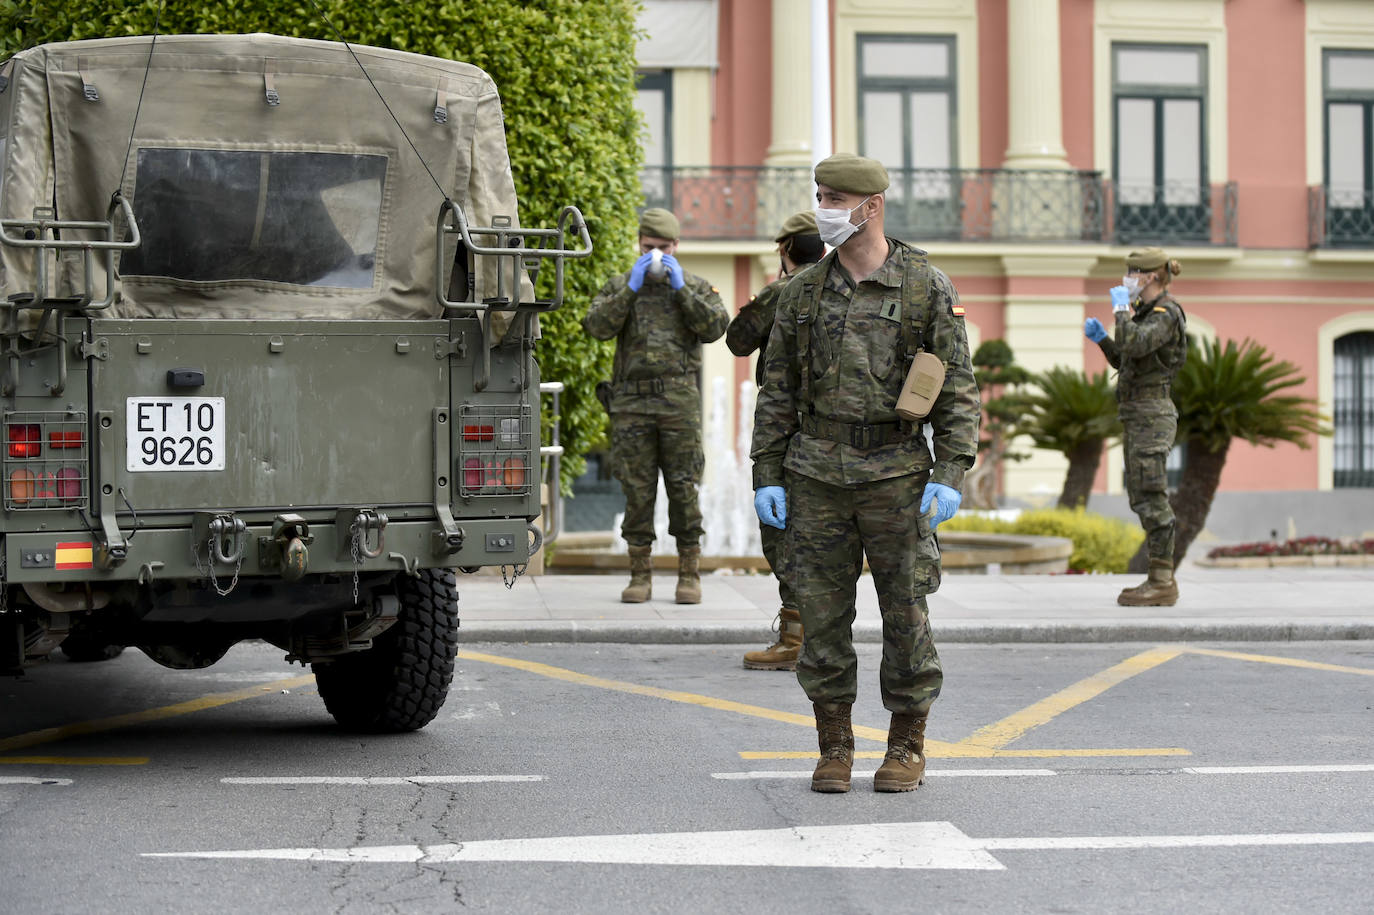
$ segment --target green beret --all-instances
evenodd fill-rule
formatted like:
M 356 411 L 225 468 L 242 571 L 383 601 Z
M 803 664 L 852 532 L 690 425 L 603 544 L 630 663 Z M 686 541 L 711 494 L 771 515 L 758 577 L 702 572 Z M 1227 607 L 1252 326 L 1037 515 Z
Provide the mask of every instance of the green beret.
M 1150 271 L 1163 267 L 1170 261 L 1164 250 L 1158 247 L 1147 247 L 1130 253 L 1126 260 L 1126 266 L 1130 269 L 1136 269 Z
M 806 210 L 794 214 L 785 221 L 774 238 L 774 242 L 781 242 L 791 237 L 799 235 L 818 235 L 819 231 L 814 211 Z
M 674 241 L 679 240 L 680 230 L 679 221 L 672 212 L 666 209 L 656 207 L 647 209 L 641 214 L 639 225 L 639 235 L 648 236 Z
M 814 175 L 816 183 L 843 192 L 870 195 L 884 192 L 890 184 L 888 173 L 882 164 L 876 160 L 847 153 L 838 153 L 827 158 L 816 165 Z

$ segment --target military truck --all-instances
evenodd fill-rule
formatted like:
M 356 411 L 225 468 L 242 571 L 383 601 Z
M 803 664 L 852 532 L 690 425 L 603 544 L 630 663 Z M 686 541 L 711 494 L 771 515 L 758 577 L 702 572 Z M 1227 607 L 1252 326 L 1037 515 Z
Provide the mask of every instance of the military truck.
M 0 456 L 0 669 L 16 670 L 60 647 L 73 660 L 106 659 L 132 645 L 168 668 L 204 668 L 242 639 L 264 639 L 313 669 L 326 708 L 343 727 L 384 731 L 419 729 L 435 717 L 454 675 L 458 621 L 455 572 L 497 566 L 512 580 L 540 546 L 540 374 L 534 355 L 539 313 L 560 306 L 566 261 L 591 254 L 591 240 L 579 210 L 568 205 L 551 228 L 521 228 L 496 87 L 486 73 L 471 65 L 390 50 L 266 35 L 136 37 L 48 44 L 24 51 L 0 65 L 0 232 L 3 452 Z

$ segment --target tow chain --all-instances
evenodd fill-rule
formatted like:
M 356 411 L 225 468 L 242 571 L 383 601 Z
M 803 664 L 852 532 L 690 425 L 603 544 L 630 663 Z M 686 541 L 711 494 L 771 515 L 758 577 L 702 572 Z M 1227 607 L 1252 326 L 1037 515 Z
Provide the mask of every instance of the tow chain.
M 501 569 L 503 582 L 507 590 L 512 590 L 519 577 L 525 574 L 529 564 L 526 563 L 508 566 L 515 572 L 512 577 L 507 578 L 507 565 L 502 564 Z
M 227 588 L 221 588 L 213 570 L 213 541 L 216 534 L 212 533 L 210 537 L 205 541 L 206 549 L 206 564 L 202 566 L 199 551 L 199 544 L 193 544 L 192 552 L 197 571 L 209 581 L 219 596 L 228 596 L 236 587 L 243 560 L 243 552 L 240 552 L 234 568 L 234 573 Z
M 361 528 L 356 519 L 350 528 L 351 536 L 351 556 L 354 566 L 352 577 L 352 590 L 353 606 L 359 605 L 359 574 L 358 569 L 362 563 L 361 541 L 362 537 Z

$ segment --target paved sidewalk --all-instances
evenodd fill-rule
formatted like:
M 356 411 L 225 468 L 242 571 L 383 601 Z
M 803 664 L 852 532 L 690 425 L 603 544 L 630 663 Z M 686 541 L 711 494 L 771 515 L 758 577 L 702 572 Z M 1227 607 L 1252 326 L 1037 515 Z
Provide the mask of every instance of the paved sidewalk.
M 1118 591 L 1143 580 L 1141 575 L 949 575 L 929 602 L 936 643 L 969 642 L 1240 641 L 1347 639 L 1374 639 L 1374 567 L 1340 568 L 1205 569 L 1186 563 L 1178 574 L 1181 598 L 1175 607 L 1129 608 L 1116 605 Z M 499 576 L 458 574 L 462 641 L 537 642 L 713 643 L 767 644 L 777 607 L 776 585 L 769 575 L 703 574 L 703 602 L 692 607 L 673 603 L 674 575 L 654 575 L 654 600 L 637 605 L 618 602 L 626 574 L 524 576 L 508 591 Z M 881 624 L 871 577 L 859 580 L 855 640 L 879 642 Z

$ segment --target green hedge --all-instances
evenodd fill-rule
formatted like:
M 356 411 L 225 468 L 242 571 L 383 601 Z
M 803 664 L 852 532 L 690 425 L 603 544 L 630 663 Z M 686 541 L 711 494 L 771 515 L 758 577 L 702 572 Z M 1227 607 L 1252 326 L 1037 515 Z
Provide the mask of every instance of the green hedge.
M 1137 525 L 1078 509 L 1056 509 L 1026 510 L 1013 522 L 974 513 L 961 513 L 941 525 L 941 530 L 1065 537 L 1073 542 L 1073 552 L 1069 560 L 1069 568 L 1074 571 L 1116 573 L 1126 573 L 1128 563 L 1145 537 L 1142 529 Z
M 300 3 L 253 0 L 231 3 L 168 0 L 160 15 L 159 34 L 268 32 L 281 35 L 338 40 L 325 15 L 346 41 L 465 61 L 489 71 L 501 93 L 512 167 L 524 225 L 552 225 L 563 205 L 576 204 L 587 218 L 596 251 L 589 259 L 571 262 L 565 278 L 565 307 L 541 319 L 544 334 L 537 351 L 544 380 L 562 380 L 568 388 L 562 400 L 563 476 L 566 486 L 585 466 L 583 455 L 604 438 L 605 414 L 591 393 L 596 380 L 609 376 L 612 345 L 588 339 L 579 324 L 592 297 L 608 276 L 628 268 L 635 240 L 636 208 L 643 203 L 639 179 L 641 119 L 635 107 L 636 0 L 483 0 L 479 3 L 416 3 L 391 0 L 310 0 Z M 159 7 L 157 0 L 115 5 L 103 0 L 34 0 L 0 3 L 0 58 L 43 42 L 153 33 Z

